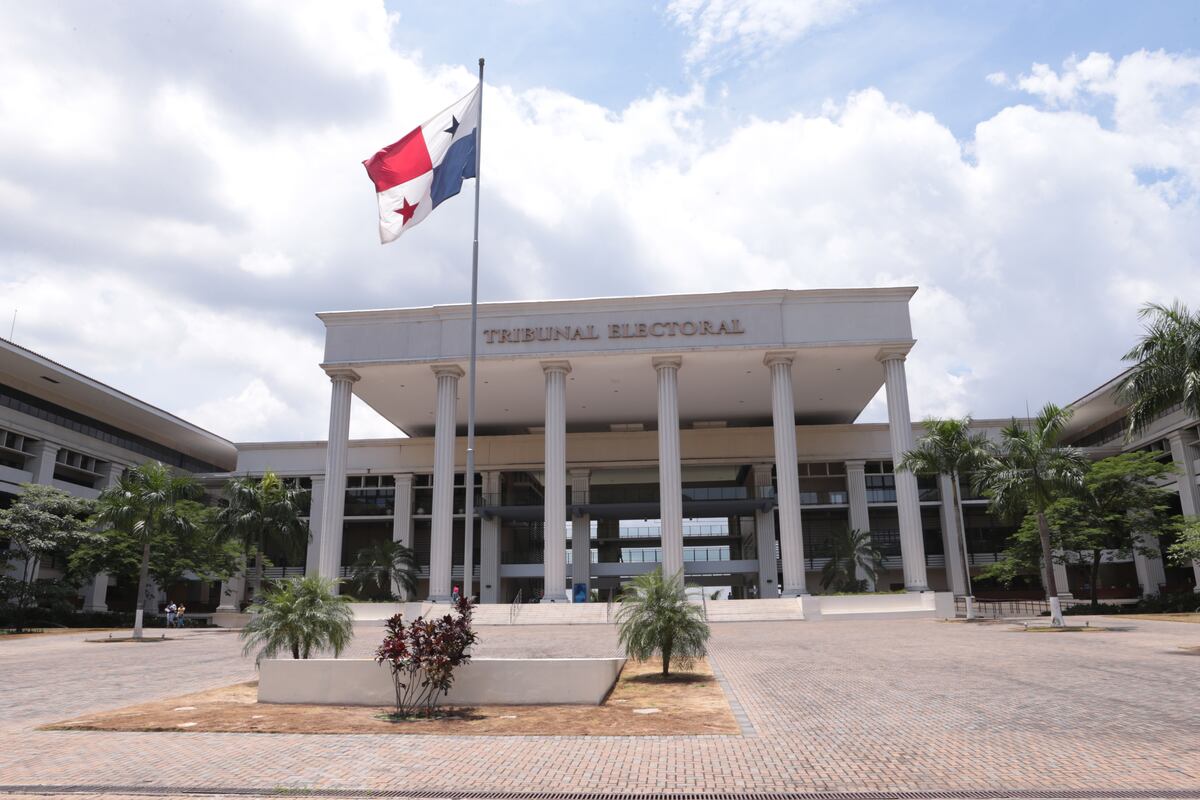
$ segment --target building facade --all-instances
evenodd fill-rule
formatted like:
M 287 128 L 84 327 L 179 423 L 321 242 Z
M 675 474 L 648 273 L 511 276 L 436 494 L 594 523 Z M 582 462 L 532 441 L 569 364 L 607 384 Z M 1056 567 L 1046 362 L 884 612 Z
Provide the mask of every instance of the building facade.
M 311 539 L 304 557 L 272 552 L 269 578 L 307 574 L 346 578 L 359 551 L 393 540 L 414 548 L 420 568 L 416 599 L 445 600 L 458 588 L 488 603 L 608 599 L 627 578 L 658 568 L 741 599 L 820 593 L 820 576 L 838 531 L 867 530 L 885 559 L 874 589 L 966 593 L 967 577 L 999 558 L 1012 531 L 964 481 L 962 528 L 952 505 L 951 478 L 896 473 L 894 463 L 923 433 L 910 415 L 904 362 L 913 345 L 908 306 L 914 287 L 872 289 L 752 292 L 489 304 L 479 306 L 475 476 L 465 476 L 470 309 L 466 305 L 319 314 L 327 328 L 324 362 L 331 393 L 328 441 L 231 443 L 23 349 L 0 341 L 0 503 L 9 502 L 25 481 L 48 483 L 92 497 L 128 466 L 153 458 L 200 475 L 215 491 L 228 477 L 273 471 L 307 491 Z M 1124 440 L 1124 410 L 1112 397 L 1119 377 L 1076 401 L 1065 439 L 1098 458 L 1131 449 L 1152 449 L 1177 465 L 1178 512 L 1200 514 L 1198 420 L 1174 409 L 1133 442 Z M 1107 553 L 1101 574 L 1102 597 L 1127 598 L 1195 587 L 1200 568 L 1179 568 L 1140 554 Z M 349 440 L 351 396 L 371 406 L 405 435 L 394 439 Z M 1090 573 L 1080 564 L 1056 565 L 1063 594 L 1088 592 Z M 234 577 L 218 595 L 222 610 L 236 610 L 246 602 L 245 580 Z M 887 398 L 887 423 L 855 422 L 882 386 Z M 85 592 L 85 608 L 104 608 L 107 578 L 100 576 Z M 994 437 L 1009 420 L 975 420 L 976 428 Z M 474 519 L 466 520 L 467 491 L 475 497 Z M 981 596 L 1022 592 L 975 587 Z
M 869 531 L 885 558 L 877 589 L 966 591 L 966 574 L 998 559 L 1012 527 L 988 513 L 986 501 L 963 484 L 965 538 L 952 507 L 950 480 L 895 472 L 894 464 L 922 433 L 909 414 L 904 359 L 913 345 L 907 304 L 914 288 L 751 292 L 480 305 L 478 328 L 476 476 L 465 479 L 466 371 L 470 342 L 469 307 L 455 306 L 320 314 L 328 329 L 323 367 L 331 380 L 330 442 L 240 444 L 238 472 L 274 471 L 312 487 L 311 538 L 305 570 L 345 578 L 358 551 L 386 537 L 413 547 L 421 565 L 419 599 L 446 599 L 457 587 L 491 603 L 541 597 L 549 601 L 609 596 L 625 578 L 659 567 L 743 598 L 816 593 L 834 533 L 845 527 Z M 1111 553 L 1104 569 L 1113 596 L 1148 594 L 1196 583 L 1193 570 L 1167 570 L 1161 560 Z M 1079 401 L 1069 438 L 1104 456 L 1114 440 L 1094 441 L 1119 419 L 1109 386 Z M 397 426 L 409 438 L 353 442 L 347 438 L 352 393 Z M 1196 420 L 1164 419 L 1181 460 L 1194 468 L 1179 480 L 1182 511 L 1194 514 Z M 854 423 L 881 386 L 887 388 L 887 424 Z M 1060 585 L 1083 590 L 1082 571 L 1061 566 Z M 976 420 L 976 426 L 994 436 L 1008 420 Z M 465 520 L 466 491 L 476 495 L 476 519 Z
M 7 507 L 22 491 L 22 483 L 48 484 L 76 496 L 94 499 L 128 468 L 154 459 L 181 471 L 202 474 L 230 470 L 236 463 L 236 446 L 218 436 L 6 340 L 0 339 L 0 507 Z M 82 609 L 92 611 L 107 611 L 109 596 L 125 596 L 131 606 L 137 587 L 110 585 L 109 576 L 100 574 L 82 590 Z M 34 568 L 35 579 L 60 577 L 62 565 L 41 563 Z M 26 564 L 9 564 L 19 574 Z M 7 549 L 7 543 L 0 539 L 0 549 Z

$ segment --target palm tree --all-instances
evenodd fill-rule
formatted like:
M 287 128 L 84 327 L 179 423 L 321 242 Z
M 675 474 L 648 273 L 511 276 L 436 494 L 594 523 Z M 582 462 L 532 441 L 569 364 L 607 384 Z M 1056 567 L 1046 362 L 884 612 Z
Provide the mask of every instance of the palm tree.
M 244 644 L 243 655 L 261 646 L 256 656 L 256 664 L 264 658 L 274 658 L 282 651 L 290 651 L 294 659 L 307 659 L 315 650 L 332 649 L 336 657 L 347 647 L 353 636 L 353 615 L 349 599 L 335 593 L 336 581 L 318 576 L 287 579 L 266 588 L 249 609 L 253 616 L 241 633 Z
M 389 539 L 380 541 L 359 551 L 352 568 L 352 580 L 357 583 L 361 592 L 366 592 L 366 587 L 372 583 L 377 583 L 383 594 L 390 599 L 395 599 L 394 587 L 398 587 L 407 596 L 412 597 L 417 593 L 418 565 L 415 552 L 404 544 Z
M 1200 312 L 1192 312 L 1184 305 L 1177 301 L 1169 307 L 1161 304 L 1147 304 L 1139 311 L 1139 317 L 1146 321 L 1144 333 L 1140 340 L 1123 358 L 1136 363 L 1117 388 L 1117 397 L 1128 404 L 1129 437 L 1144 430 L 1161 414 L 1176 404 L 1182 403 L 1191 416 L 1200 416 Z
M 874 546 L 870 532 L 852 528 L 846 526 L 833 533 L 829 540 L 830 550 L 830 558 L 822 570 L 821 585 L 823 591 L 842 591 L 852 587 L 859 590 L 862 583 L 858 577 L 860 573 L 866 576 L 866 582 L 873 586 L 876 582 L 883 559 L 881 551 Z
M 1086 456 L 1078 449 L 1058 444 L 1062 431 L 1071 416 L 1072 411 L 1048 403 L 1027 427 L 1014 420 L 1002 430 L 995 456 L 984 463 L 976 474 L 975 486 L 989 497 L 993 511 L 1012 520 L 1032 511 L 1036 514 L 1042 553 L 1044 584 L 1051 609 L 1053 626 L 1063 626 L 1054 576 L 1049 524 L 1046 515 L 1046 508 L 1061 496 L 1079 491 L 1088 463 Z
M 293 488 L 273 472 L 267 470 L 261 478 L 244 477 L 230 480 L 224 488 L 224 504 L 217 516 L 220 533 L 227 538 L 239 540 L 247 559 L 254 558 L 256 592 L 262 592 L 264 562 L 264 553 L 267 548 L 278 548 L 294 553 L 307 543 L 310 535 L 308 525 L 302 518 L 301 504 L 303 491 Z
M 201 486 L 189 475 L 176 474 L 159 462 L 149 462 L 138 467 L 127 470 L 115 484 L 102 492 L 98 499 L 97 520 L 100 524 L 123 531 L 142 543 L 142 554 L 136 598 L 136 607 L 133 638 L 142 639 L 146 587 L 148 583 L 151 543 L 159 535 L 183 536 L 191 533 L 194 524 L 181 507 L 184 501 L 197 500 L 204 494 Z
M 960 479 L 964 476 L 973 476 L 991 457 L 992 445 L 984 434 L 970 432 L 971 418 L 967 416 L 960 419 L 947 419 L 927 418 L 923 424 L 925 433 L 914 448 L 906 452 L 896 466 L 898 470 L 927 475 L 949 475 L 952 487 L 954 508 L 958 517 L 961 547 L 966 587 L 968 619 L 973 618 L 971 578 L 963 509 L 960 494 Z
M 686 668 L 696 659 L 705 655 L 705 645 L 710 632 L 702 610 L 687 599 L 681 573 L 665 579 L 661 566 L 652 571 L 638 576 L 623 588 L 617 619 L 619 626 L 619 641 L 629 657 L 643 662 L 658 652 L 662 658 L 662 676 L 669 676 L 672 658 Z

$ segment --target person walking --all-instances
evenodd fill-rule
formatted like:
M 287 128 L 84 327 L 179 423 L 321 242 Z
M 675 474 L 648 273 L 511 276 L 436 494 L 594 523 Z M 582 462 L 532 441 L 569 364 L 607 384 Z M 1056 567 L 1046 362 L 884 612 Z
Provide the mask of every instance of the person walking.
M 187 608 L 181 604 L 177 606 L 175 616 L 175 627 L 180 628 L 184 628 L 184 616 Z
M 177 614 L 177 607 L 175 603 L 171 602 L 165 608 L 167 620 L 167 627 L 174 627 Z

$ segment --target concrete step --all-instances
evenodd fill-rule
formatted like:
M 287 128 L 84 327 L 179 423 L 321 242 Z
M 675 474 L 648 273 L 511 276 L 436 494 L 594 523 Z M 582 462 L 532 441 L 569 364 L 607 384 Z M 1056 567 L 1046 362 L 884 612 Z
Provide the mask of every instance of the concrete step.
M 608 620 L 607 605 L 602 603 L 538 603 L 517 605 L 515 615 L 511 605 L 481 605 L 476 607 L 473 617 L 474 625 L 497 625 L 606 624 Z
M 708 600 L 706 604 L 707 618 L 709 622 L 757 621 L 803 620 L 804 616 L 800 600 L 796 598 L 769 598 L 759 599 Z

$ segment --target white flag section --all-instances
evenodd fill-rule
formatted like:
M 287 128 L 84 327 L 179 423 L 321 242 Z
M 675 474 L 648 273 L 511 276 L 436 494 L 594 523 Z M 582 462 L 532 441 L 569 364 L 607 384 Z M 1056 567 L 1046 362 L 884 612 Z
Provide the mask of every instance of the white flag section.
M 475 178 L 477 132 L 479 123 L 480 86 L 396 142 L 382 149 L 363 163 L 378 193 L 381 243 L 391 242 L 416 225 L 443 201 L 459 193 L 463 179 Z

